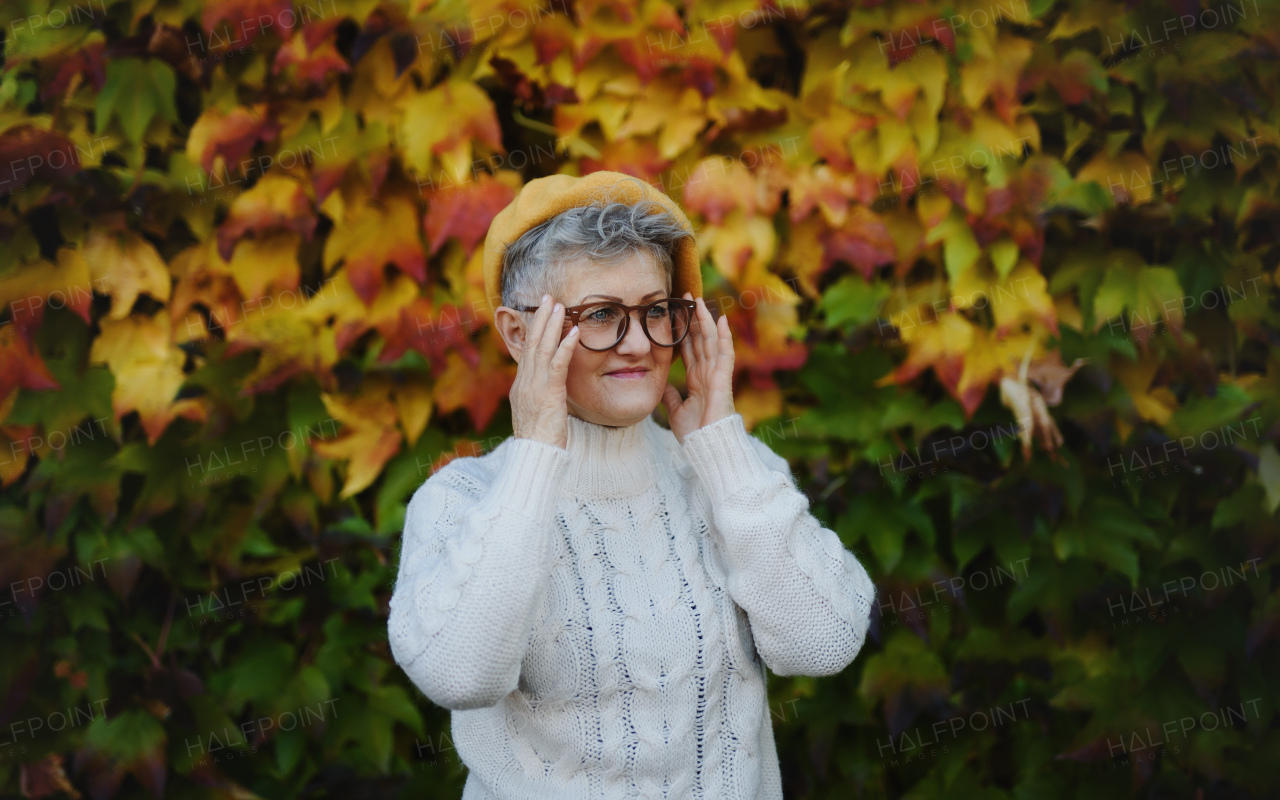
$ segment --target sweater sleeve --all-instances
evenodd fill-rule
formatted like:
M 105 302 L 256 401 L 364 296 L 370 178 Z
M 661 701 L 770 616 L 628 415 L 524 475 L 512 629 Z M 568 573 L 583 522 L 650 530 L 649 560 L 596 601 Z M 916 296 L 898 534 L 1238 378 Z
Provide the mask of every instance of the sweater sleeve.
M 735 414 L 686 435 L 682 446 L 711 502 L 714 542 L 726 563 L 728 594 L 747 614 L 757 649 L 766 665 L 777 675 L 830 675 L 845 669 L 861 649 L 868 629 L 875 589 L 863 565 L 844 547 L 836 533 L 822 526 L 809 510 L 808 498 L 797 488 L 786 461 L 745 430 L 741 415 Z
M 555 499 L 568 467 L 568 451 L 532 440 L 514 438 L 504 447 L 503 461 L 490 484 L 451 463 L 431 477 L 413 494 L 407 509 L 397 577 L 390 602 L 388 633 L 392 656 L 417 687 L 436 704 L 458 710 L 493 706 L 516 688 L 539 601 L 545 589 L 552 561 Z

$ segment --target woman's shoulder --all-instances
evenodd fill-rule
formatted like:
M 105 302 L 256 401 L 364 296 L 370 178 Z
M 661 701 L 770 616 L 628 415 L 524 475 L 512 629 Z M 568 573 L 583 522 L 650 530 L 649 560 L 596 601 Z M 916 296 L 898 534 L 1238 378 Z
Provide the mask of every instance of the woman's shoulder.
M 455 444 L 454 448 L 441 454 L 428 464 L 430 472 L 417 492 L 422 492 L 430 486 L 457 491 L 467 494 L 483 492 L 495 480 L 513 436 L 495 437 L 478 441 L 464 439 Z

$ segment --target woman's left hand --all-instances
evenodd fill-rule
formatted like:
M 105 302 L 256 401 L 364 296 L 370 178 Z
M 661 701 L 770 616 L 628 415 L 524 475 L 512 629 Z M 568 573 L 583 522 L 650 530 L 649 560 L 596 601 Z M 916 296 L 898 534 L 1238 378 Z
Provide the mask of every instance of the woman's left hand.
M 732 388 L 735 356 L 732 337 L 727 318 L 723 313 L 718 321 L 714 321 L 702 298 L 696 298 L 697 305 L 689 332 L 681 344 L 681 357 L 685 365 L 688 396 L 682 400 L 679 391 L 668 382 L 661 400 L 666 407 L 671 429 L 681 443 L 688 433 L 737 413 L 733 404 Z M 690 292 L 685 292 L 684 299 L 694 299 Z

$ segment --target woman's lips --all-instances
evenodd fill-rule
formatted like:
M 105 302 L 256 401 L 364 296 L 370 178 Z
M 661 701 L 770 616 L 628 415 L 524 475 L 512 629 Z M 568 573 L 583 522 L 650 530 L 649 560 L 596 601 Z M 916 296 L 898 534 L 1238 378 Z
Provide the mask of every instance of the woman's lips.
M 607 377 L 611 377 L 623 379 L 636 379 L 644 377 L 649 370 L 645 369 L 626 369 L 605 374 Z

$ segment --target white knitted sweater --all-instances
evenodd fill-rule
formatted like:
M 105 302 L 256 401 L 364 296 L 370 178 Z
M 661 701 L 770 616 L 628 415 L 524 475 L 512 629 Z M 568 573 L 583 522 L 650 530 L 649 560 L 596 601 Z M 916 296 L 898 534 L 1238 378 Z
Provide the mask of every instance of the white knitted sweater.
M 462 800 L 608 800 L 639 797 L 702 800 L 782 800 L 781 778 L 766 694 L 765 664 L 778 675 L 831 675 L 848 666 L 863 644 L 875 590 L 864 567 L 810 513 L 785 461 L 746 431 L 737 414 L 689 434 L 683 444 L 650 418 L 631 427 L 611 428 L 570 417 L 567 449 L 513 437 L 482 457 L 456 459 L 430 477 L 414 494 L 408 506 L 398 576 L 390 603 L 389 640 L 394 658 L 420 690 L 452 713 L 453 742 L 469 773 Z

